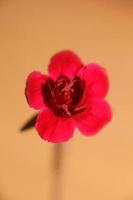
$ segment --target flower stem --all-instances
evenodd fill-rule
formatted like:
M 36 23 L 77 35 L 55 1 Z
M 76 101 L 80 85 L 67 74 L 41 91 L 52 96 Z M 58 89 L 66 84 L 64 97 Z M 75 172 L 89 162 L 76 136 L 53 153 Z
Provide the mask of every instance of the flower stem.
M 62 170 L 63 154 L 63 144 L 59 143 L 58 143 L 54 145 L 54 149 L 53 162 L 53 168 L 54 182 L 53 189 L 52 200 L 61 200 L 62 198 L 62 182 L 61 178 Z

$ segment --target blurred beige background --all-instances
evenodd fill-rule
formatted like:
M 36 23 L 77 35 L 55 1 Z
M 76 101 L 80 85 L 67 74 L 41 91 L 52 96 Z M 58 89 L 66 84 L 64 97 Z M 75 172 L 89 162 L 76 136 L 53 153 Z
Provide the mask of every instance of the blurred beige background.
M 50 1 L 40 0 L 36 1 L 26 0 L 0 0 L 0 102 L 0 200 L 54 200 L 52 194 L 54 190 L 52 162 L 54 145 L 41 140 L 35 130 L 30 130 L 21 135 L 19 130 L 22 124 L 35 112 L 27 106 L 24 94 L 25 80 L 30 71 L 35 69 L 46 72 L 49 59 L 57 50 L 70 49 L 78 53 L 85 63 L 92 62 L 96 62 L 106 67 L 110 76 L 111 85 L 109 94 L 107 98 L 111 104 L 113 109 L 113 121 L 94 137 L 85 137 L 76 131 L 76 133 L 70 142 L 64 144 L 64 154 L 61 179 L 62 183 L 62 200 L 89 200 L 133 200 L 133 88 L 133 0 L 112 0 L 108 1 L 102 0 L 64 0 Z

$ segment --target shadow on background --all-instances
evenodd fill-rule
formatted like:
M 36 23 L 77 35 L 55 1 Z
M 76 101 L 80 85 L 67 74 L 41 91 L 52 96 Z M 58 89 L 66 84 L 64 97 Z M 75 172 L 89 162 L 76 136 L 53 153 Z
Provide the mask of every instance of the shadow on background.
M 6 198 L 8 197 L 4 197 L 6 196 L 0 191 L 0 200 L 6 200 L 10 200 Z

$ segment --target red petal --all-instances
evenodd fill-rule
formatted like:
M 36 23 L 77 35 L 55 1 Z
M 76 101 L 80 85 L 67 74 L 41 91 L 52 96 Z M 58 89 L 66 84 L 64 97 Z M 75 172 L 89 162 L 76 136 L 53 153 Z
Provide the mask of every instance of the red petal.
M 105 97 L 108 91 L 109 85 L 107 74 L 105 69 L 96 64 L 90 64 L 86 66 L 88 67 L 84 67 L 81 69 L 80 70 L 77 75 L 83 80 L 85 81 L 85 96 L 87 96 L 97 98 L 101 98 Z
M 36 109 L 43 109 L 45 106 L 43 98 L 41 91 L 42 84 L 47 80 L 47 77 L 46 76 L 41 74 L 41 73 L 37 71 L 32 71 L 34 72 L 30 73 L 27 79 L 25 93 L 28 103 L 30 106 Z
M 74 128 L 74 120 L 71 118 L 66 118 L 60 117 L 55 115 L 51 110 L 47 109 L 47 110 L 42 111 L 38 116 L 36 124 L 36 128 L 41 138 L 50 142 L 54 142 L 54 143 L 67 141 L 68 140 L 73 136 Z
M 50 63 L 48 67 L 49 67 L 49 74 L 53 77 L 51 78 L 56 79 L 61 76 L 67 76 L 68 78 L 72 78 L 76 73 L 77 75 L 77 73 L 82 66 L 82 63 L 79 57 L 74 53 L 72 51 L 66 50 L 67 51 L 63 51 L 56 54 L 52 57 Z
M 79 115 L 75 117 L 76 125 L 81 132 L 85 135 L 92 135 L 96 134 L 99 130 L 111 120 L 112 116 L 111 110 L 110 107 L 106 101 L 102 100 L 94 100 L 94 99 L 88 102 L 88 106 L 87 110 L 82 113 Z

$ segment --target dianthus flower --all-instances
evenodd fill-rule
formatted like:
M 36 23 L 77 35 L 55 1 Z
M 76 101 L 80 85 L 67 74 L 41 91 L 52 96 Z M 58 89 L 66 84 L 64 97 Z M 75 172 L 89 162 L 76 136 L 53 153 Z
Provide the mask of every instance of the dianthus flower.
M 34 71 L 30 73 L 27 79 L 25 93 L 29 106 L 40 111 L 37 118 L 35 126 L 37 131 L 42 139 L 46 140 L 50 142 L 63 142 L 69 140 L 73 135 L 75 126 L 79 129 L 82 134 L 89 136 L 96 134 L 99 130 L 111 120 L 112 115 L 110 107 L 108 103 L 104 99 L 108 91 L 109 85 L 107 74 L 105 69 L 97 64 L 92 64 L 84 65 L 78 56 L 71 51 L 67 50 L 56 54 L 52 57 L 48 66 L 48 75 L 43 74 L 38 71 Z

